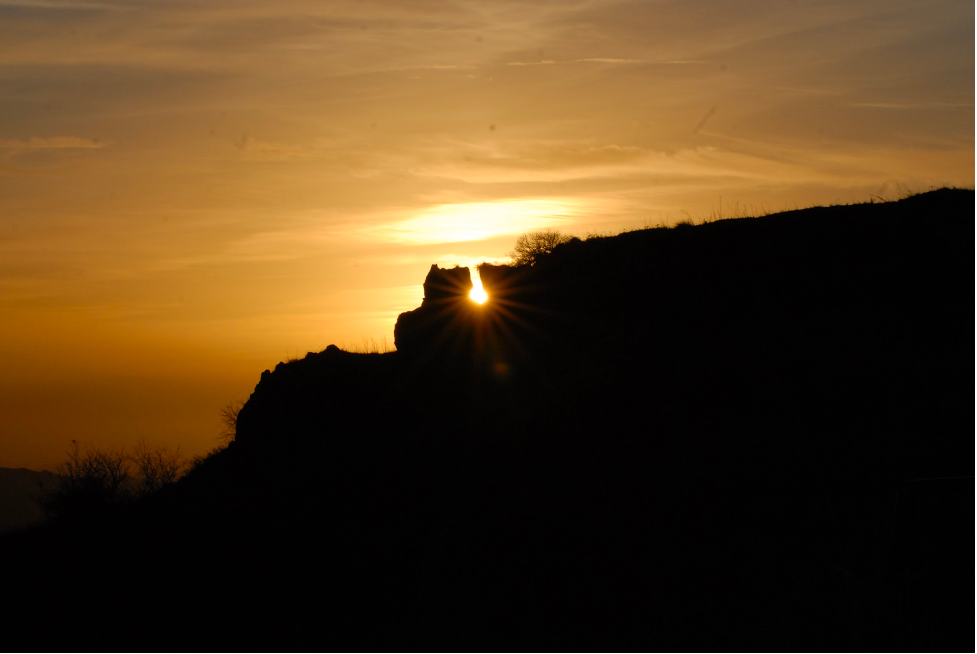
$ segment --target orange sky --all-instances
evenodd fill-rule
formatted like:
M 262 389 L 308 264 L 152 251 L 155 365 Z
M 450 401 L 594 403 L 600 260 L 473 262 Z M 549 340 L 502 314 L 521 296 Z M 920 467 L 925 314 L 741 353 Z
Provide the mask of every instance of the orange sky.
M 478 1 L 397 2 L 0 0 L 0 443 L 0 467 L 53 467 L 74 438 L 100 446 L 123 446 L 143 438 L 199 454 L 215 444 L 221 404 L 248 397 L 262 370 L 307 351 L 391 338 L 396 315 L 420 304 L 422 279 L 432 265 L 502 259 L 520 232 L 547 225 L 577 235 L 714 215 L 896 198 L 908 190 L 974 183 L 974 3 L 888 0 L 853 3 L 761 1 L 508 2 Z

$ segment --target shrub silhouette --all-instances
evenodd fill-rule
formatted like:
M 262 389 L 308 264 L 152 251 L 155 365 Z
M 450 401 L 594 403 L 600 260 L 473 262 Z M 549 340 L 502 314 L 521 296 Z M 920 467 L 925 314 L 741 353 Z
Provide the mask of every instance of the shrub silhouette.
M 100 450 L 90 447 L 83 449 L 77 441 L 72 440 L 72 448 L 67 454 L 67 458 L 55 471 L 58 477 L 56 488 L 43 499 L 42 505 L 49 517 L 62 519 L 84 517 L 105 512 L 129 503 L 133 499 L 134 487 L 130 463 L 124 451 Z
M 136 494 L 140 496 L 157 492 L 167 485 L 176 482 L 186 468 L 186 464 L 179 452 L 179 447 L 172 451 L 164 446 L 150 446 L 142 441 L 134 450 L 129 459 L 136 467 L 138 474 L 136 481 Z
M 508 255 L 516 265 L 534 265 L 543 257 L 551 253 L 557 246 L 571 241 L 575 238 L 551 229 L 546 229 L 541 231 L 529 232 L 518 237 L 514 248 Z
M 82 519 L 115 512 L 131 504 L 138 499 L 157 492 L 165 486 L 179 480 L 187 465 L 177 449 L 173 451 L 164 446 L 150 446 L 143 442 L 136 446 L 130 456 L 125 450 L 99 449 L 87 445 L 84 450 L 76 440 L 72 440 L 72 448 L 67 454 L 67 458 L 56 470 L 57 480 L 55 489 L 42 498 L 41 504 L 50 519 Z

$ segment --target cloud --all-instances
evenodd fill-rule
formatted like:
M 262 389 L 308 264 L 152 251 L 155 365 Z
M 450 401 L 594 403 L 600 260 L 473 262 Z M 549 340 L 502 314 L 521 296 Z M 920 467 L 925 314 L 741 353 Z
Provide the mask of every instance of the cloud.
M 295 145 L 259 140 L 247 135 L 243 135 L 234 141 L 234 147 L 252 159 L 274 161 L 312 157 L 321 154 L 323 150 L 311 144 L 303 145 Z
M 942 109 L 965 109 L 974 110 L 974 103 L 932 102 L 914 102 L 908 103 L 886 102 L 856 102 L 849 105 L 853 107 L 902 110 L 919 110 Z
M 0 148 L 23 151 L 30 150 L 91 149 L 100 149 L 106 147 L 106 143 L 99 140 L 72 136 L 64 136 L 62 137 L 34 137 L 24 140 L 0 140 Z
M 470 70 L 475 68 L 475 66 L 464 64 L 415 64 L 417 65 L 396 66 L 389 69 L 390 70 Z
M 614 64 L 619 63 L 644 63 L 646 60 L 637 59 L 615 58 L 585 58 L 574 60 L 575 63 L 610 63 Z
M 553 140 L 549 141 L 525 141 L 521 143 L 486 146 L 475 143 L 457 144 L 429 151 L 422 161 L 411 167 L 412 173 L 418 177 L 457 180 L 479 185 L 507 183 L 525 184 L 563 182 L 573 180 L 593 180 L 646 174 L 654 170 L 648 167 L 662 157 L 664 153 L 634 146 L 614 144 L 596 145 L 578 142 Z
M 647 60 L 641 59 L 615 58 L 609 57 L 594 57 L 590 58 L 582 58 L 562 61 L 543 59 L 536 61 L 511 61 L 506 63 L 507 66 L 529 66 L 552 65 L 558 65 L 578 63 L 628 64 L 649 63 Z M 669 61 L 660 63 L 705 63 L 703 62 L 690 62 Z
M 537 61 L 527 62 L 517 61 L 507 62 L 506 65 L 509 66 L 528 66 L 549 65 L 553 65 L 559 63 L 566 63 L 564 62 L 559 62 L 552 60 L 541 60 Z
M 572 224 L 577 216 L 585 214 L 587 210 L 587 202 L 576 198 L 536 198 L 495 202 L 475 202 L 432 206 L 414 217 L 361 228 L 357 231 L 366 239 L 405 244 L 432 244 L 482 240 L 502 235 L 515 234 L 534 228 L 559 227 Z

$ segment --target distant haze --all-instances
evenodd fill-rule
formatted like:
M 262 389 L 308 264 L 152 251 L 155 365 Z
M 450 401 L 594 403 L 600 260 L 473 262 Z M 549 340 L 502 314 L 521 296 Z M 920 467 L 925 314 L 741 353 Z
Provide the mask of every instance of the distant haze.
M 0 467 L 52 467 L 75 438 L 99 446 L 123 446 L 144 439 L 199 454 L 214 445 L 221 404 L 247 398 L 263 368 L 333 343 L 349 347 L 391 338 L 396 315 L 419 305 L 428 267 L 501 259 L 524 230 L 549 227 L 580 236 L 643 225 L 899 196 L 931 187 L 974 184 L 974 3 L 889 0 L 848 3 L 814 1 L 438 2 L 180 1 L 176 2 L 0 0 L 0 443 Z

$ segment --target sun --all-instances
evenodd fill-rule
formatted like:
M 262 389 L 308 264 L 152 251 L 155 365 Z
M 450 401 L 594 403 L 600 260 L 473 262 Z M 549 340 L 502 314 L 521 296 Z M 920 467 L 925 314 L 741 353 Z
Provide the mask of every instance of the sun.
M 469 294 L 470 299 L 477 303 L 482 304 L 488 299 L 487 293 L 483 289 L 481 281 L 477 276 L 472 281 L 473 287 Z

